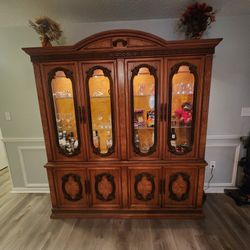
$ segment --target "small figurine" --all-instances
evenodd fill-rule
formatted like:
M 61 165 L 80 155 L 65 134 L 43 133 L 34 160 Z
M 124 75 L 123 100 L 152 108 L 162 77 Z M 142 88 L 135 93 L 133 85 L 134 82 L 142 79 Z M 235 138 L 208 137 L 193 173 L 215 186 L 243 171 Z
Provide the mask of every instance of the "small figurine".
M 178 118 L 181 123 L 185 125 L 190 125 L 192 121 L 192 104 L 188 102 L 186 102 L 182 104 L 182 108 L 175 111 L 175 115 L 177 119 Z
M 135 110 L 134 113 L 134 127 L 136 128 L 145 126 L 144 115 L 144 110 L 142 109 L 137 109 L 139 110 Z
M 147 114 L 147 126 L 150 127 L 154 127 L 155 118 L 155 114 L 154 111 L 148 111 Z

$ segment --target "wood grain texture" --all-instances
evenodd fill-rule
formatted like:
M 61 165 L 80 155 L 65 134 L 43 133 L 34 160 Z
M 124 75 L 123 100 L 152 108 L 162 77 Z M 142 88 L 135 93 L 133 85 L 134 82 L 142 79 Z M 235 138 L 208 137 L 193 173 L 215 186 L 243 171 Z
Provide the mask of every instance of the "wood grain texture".
M 202 249 L 207 250 L 215 249 L 222 250 L 227 249 L 236 250 L 240 249 L 242 250 L 249 249 L 250 239 L 249 240 L 250 228 L 250 206 L 237 207 L 231 199 L 223 194 L 208 194 L 206 202 L 204 206 L 205 219 L 201 220 L 187 220 L 183 221 L 177 220 L 147 219 L 140 220 L 132 219 L 128 220 L 120 219 L 90 219 L 82 220 L 76 219 L 54 220 L 50 220 L 50 198 L 48 194 L 13 194 L 9 193 L 11 186 L 8 169 L 0 171 L 0 249 L 8 250 L 23 249 L 48 249 L 55 250 L 59 249 L 110 250 L 167 250 L 190 250 Z
M 72 46 L 44 48 L 27 48 L 23 50 L 29 54 L 34 65 L 34 69 L 48 158 L 47 168 L 51 194 L 52 206 L 52 218 L 94 218 L 119 218 L 202 218 L 202 199 L 204 179 L 204 156 L 210 82 L 211 81 L 212 57 L 216 45 L 223 39 L 210 39 L 175 41 L 167 41 L 148 33 L 131 30 L 114 30 L 93 35 Z M 171 123 L 172 77 L 182 65 L 188 66 L 195 79 L 194 83 L 193 112 L 193 128 L 188 137 L 183 135 L 187 130 L 177 134 L 177 138 L 182 137 L 187 139 L 179 140 L 183 146 L 188 145 L 187 141 L 191 141 L 192 147 L 184 154 L 172 150 L 168 141 L 171 135 Z M 63 71 L 71 81 L 74 99 L 76 125 L 79 142 L 79 151 L 77 155 L 65 155 L 58 144 L 57 127 L 54 113 L 51 86 L 52 79 L 57 71 Z M 154 119 L 154 128 L 145 126 L 136 132 L 133 125 L 136 115 L 136 110 L 142 110 L 141 120 L 147 121 L 146 125 L 150 125 Z M 97 85 L 97 90 L 102 92 L 107 99 L 96 98 L 91 87 L 93 82 Z M 92 136 L 93 130 L 98 132 L 100 146 L 94 146 Z M 137 134 L 140 147 L 145 152 L 133 144 Z M 179 108 L 185 99 L 181 99 L 177 106 L 173 105 L 173 111 Z M 93 79 L 101 72 L 105 75 L 101 78 Z M 112 134 L 112 147 L 106 138 L 110 138 Z M 113 169 L 109 174 L 109 168 L 119 167 L 119 171 Z M 139 86 L 141 86 L 144 94 L 140 95 Z M 144 173 L 145 166 L 150 173 Z M 146 96 L 154 94 L 154 98 Z M 176 176 L 175 182 L 170 180 Z M 102 85 L 110 85 L 105 87 L 105 92 Z

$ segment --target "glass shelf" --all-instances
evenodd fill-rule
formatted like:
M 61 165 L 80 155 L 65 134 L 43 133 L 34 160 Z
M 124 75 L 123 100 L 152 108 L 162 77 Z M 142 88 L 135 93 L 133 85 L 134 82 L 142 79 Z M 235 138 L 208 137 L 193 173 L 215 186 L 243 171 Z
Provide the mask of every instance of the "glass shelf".
M 139 130 L 154 130 L 154 127 L 134 127 L 134 129 Z
M 154 95 L 134 95 L 134 97 L 154 97 Z
M 182 128 L 193 128 L 190 126 L 171 126 L 171 128 L 179 129 Z
M 54 96 L 54 98 L 55 100 L 60 99 L 60 100 L 63 99 L 73 99 L 73 97 L 58 97 Z
M 173 94 L 173 96 L 180 96 L 185 95 L 183 96 L 188 95 L 193 95 L 193 93 L 181 93 L 179 94 Z
M 93 130 L 102 131 L 109 131 L 110 130 L 111 132 L 112 128 L 93 128 Z
M 94 99 L 99 99 L 108 98 L 109 100 L 110 96 L 92 96 L 89 98 Z

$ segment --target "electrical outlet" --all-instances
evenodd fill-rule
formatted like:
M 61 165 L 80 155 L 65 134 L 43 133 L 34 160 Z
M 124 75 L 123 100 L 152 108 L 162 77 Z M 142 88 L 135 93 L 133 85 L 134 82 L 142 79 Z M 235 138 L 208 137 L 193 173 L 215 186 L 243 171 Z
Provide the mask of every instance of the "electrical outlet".
M 216 161 L 210 161 L 209 166 L 209 167 L 214 169 L 216 165 Z

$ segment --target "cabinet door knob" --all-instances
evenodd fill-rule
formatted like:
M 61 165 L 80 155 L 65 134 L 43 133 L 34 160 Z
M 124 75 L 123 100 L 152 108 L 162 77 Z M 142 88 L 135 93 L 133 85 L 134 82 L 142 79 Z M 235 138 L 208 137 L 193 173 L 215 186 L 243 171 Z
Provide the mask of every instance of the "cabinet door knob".
M 89 180 L 88 181 L 88 192 L 90 195 L 91 191 L 91 184 Z
M 160 109 L 160 120 L 163 121 L 164 111 L 164 104 L 161 104 Z
M 80 123 L 84 122 L 83 121 L 82 113 L 81 108 L 82 107 L 78 106 L 78 114 Z
M 162 194 L 162 180 L 160 180 L 159 183 L 159 193 Z
M 82 122 L 85 123 L 86 121 L 85 109 L 83 105 L 81 108 L 82 118 Z
M 162 185 L 162 194 L 165 194 L 165 188 L 166 182 L 165 184 L 165 180 L 164 178 Z
M 167 116 L 168 112 L 167 108 L 168 110 L 168 105 L 169 104 L 165 103 L 164 108 L 164 120 L 167 121 Z
M 87 180 L 85 180 L 85 193 L 88 194 L 88 189 Z

